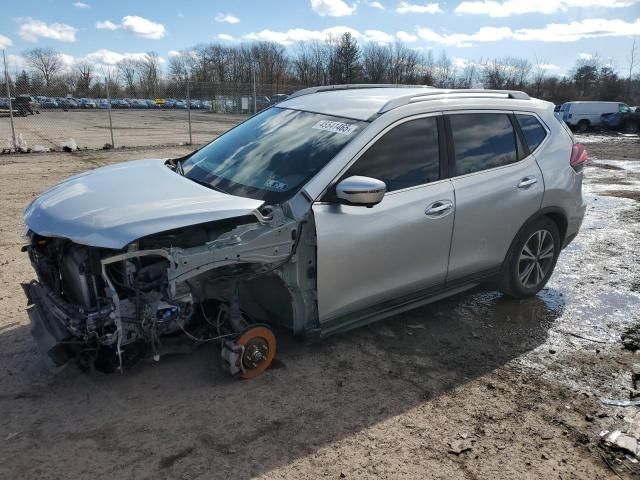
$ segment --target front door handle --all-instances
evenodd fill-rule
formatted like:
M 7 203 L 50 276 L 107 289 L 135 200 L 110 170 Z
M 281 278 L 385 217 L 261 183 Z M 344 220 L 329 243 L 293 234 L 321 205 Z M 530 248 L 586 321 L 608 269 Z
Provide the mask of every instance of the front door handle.
M 525 177 L 518 183 L 517 187 L 520 188 L 527 188 L 537 183 L 537 178 L 533 177 Z
M 453 207 L 453 203 L 448 200 L 441 200 L 433 203 L 427 207 L 425 211 L 425 215 L 432 217 L 438 217 L 443 216 L 450 211 Z

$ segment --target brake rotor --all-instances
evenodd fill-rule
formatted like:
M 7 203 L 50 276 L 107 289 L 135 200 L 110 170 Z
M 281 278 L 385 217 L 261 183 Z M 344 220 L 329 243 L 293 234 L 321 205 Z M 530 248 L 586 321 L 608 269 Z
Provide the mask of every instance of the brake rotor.
M 240 361 L 242 364 L 242 369 L 241 378 L 249 379 L 258 376 L 266 370 L 274 359 L 276 352 L 276 341 L 275 336 L 270 328 L 264 325 L 254 325 L 248 327 L 235 341 L 236 344 L 243 347 L 243 352 Z

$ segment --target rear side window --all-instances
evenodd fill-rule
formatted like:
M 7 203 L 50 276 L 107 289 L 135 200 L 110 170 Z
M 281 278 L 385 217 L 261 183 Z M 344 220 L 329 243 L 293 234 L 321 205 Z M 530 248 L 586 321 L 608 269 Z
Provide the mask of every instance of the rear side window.
M 529 148 L 530 152 L 533 152 L 542 142 L 546 136 L 547 132 L 535 116 L 529 115 L 515 114 Z
M 516 145 L 516 135 L 508 115 L 493 113 L 480 113 L 476 114 L 469 114 L 449 115 L 449 121 L 452 134 L 455 163 L 454 164 L 454 175 L 461 175 L 489 169 L 513 163 L 518 160 Z
M 428 183 L 439 179 L 439 152 L 437 122 L 435 117 L 429 117 L 412 120 L 402 123 L 385 134 L 358 159 L 350 168 L 343 178 L 355 175 L 367 176 L 384 181 L 387 186 L 387 191 L 392 191 Z

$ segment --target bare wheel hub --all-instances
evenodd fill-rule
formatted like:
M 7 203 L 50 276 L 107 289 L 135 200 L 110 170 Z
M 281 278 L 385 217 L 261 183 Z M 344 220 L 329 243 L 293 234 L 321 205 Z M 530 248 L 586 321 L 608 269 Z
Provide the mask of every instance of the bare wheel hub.
M 254 369 L 258 367 L 260 363 L 267 359 L 269 350 L 268 345 L 265 340 L 261 338 L 258 338 L 251 341 L 249 345 L 245 346 L 244 354 L 242 360 L 245 369 Z

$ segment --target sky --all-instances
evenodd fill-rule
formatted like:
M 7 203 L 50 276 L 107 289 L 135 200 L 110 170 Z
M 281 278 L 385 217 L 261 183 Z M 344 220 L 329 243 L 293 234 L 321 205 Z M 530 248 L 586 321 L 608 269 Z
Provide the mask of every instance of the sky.
M 24 65 L 21 53 L 33 47 L 50 47 L 62 53 L 67 64 L 86 59 L 103 66 L 113 65 L 123 58 L 137 58 L 149 51 L 156 51 L 164 62 L 178 51 L 188 49 L 200 43 L 217 42 L 232 44 L 254 40 L 273 40 L 294 49 L 297 41 L 322 39 L 329 33 L 338 34 L 348 30 L 360 41 L 371 41 L 383 44 L 400 40 L 410 47 L 426 52 L 432 50 L 437 57 L 444 49 L 460 68 L 468 61 L 509 56 L 526 57 L 535 64 L 545 64 L 548 73 L 564 74 L 572 68 L 577 60 L 598 53 L 603 61 L 626 73 L 633 38 L 637 38 L 640 57 L 640 0 L 456 0 L 439 2 L 415 0 L 196 0 L 183 1 L 150 0 L 22 0 L 3 2 L 2 12 L 4 20 L 0 26 L 0 48 L 6 49 L 11 73 Z

